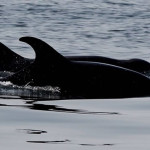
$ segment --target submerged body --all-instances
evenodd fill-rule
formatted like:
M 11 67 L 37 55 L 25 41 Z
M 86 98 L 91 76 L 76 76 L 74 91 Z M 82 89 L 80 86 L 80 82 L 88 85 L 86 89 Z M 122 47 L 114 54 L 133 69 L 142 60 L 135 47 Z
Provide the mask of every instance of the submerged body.
M 135 58 L 135 59 L 124 60 L 114 59 L 106 57 L 100 56 L 69 56 L 67 57 L 69 60 L 78 61 L 85 61 L 96 62 L 109 64 L 113 65 L 118 66 L 129 69 L 139 72 L 143 74 L 147 74 L 150 70 L 150 63 L 144 60 Z
M 60 87 L 61 91 L 62 97 L 77 98 L 120 98 L 133 97 L 146 96 L 150 96 L 150 79 L 144 75 L 135 71 L 121 67 L 104 63 L 84 61 L 71 61 L 65 57 L 62 56 L 46 43 L 38 39 L 31 37 L 25 37 L 20 39 L 22 41 L 27 43 L 32 46 L 35 51 L 36 55 L 35 61 L 28 66 L 13 75 L 6 78 L 2 79 L 2 81 L 10 81 L 14 84 L 19 85 L 25 85 L 27 84 L 33 86 L 48 86 L 46 85 L 56 86 Z

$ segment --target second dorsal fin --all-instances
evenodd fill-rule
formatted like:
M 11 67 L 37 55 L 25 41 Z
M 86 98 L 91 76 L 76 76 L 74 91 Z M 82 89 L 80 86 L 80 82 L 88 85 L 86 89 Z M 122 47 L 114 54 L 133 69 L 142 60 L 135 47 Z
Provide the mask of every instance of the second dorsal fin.
M 14 72 L 18 71 L 28 65 L 33 61 L 31 60 L 30 60 L 21 56 L 14 52 L 2 43 L 0 41 L 0 71 L 7 71 Z
M 5 45 L 4 44 L 0 42 L 0 58 L 1 60 L 8 59 L 6 60 L 11 59 L 25 59 L 23 57 L 14 52 Z
M 35 64 L 37 63 L 41 65 L 43 64 L 47 64 L 47 65 L 49 64 L 51 65 L 58 64 L 56 65 L 61 64 L 65 64 L 69 62 L 69 60 L 64 57 L 53 48 L 45 42 L 37 38 L 33 37 L 23 37 L 19 39 L 21 40 L 20 41 L 24 42 L 30 45 L 34 50 L 36 55 L 35 60 Z

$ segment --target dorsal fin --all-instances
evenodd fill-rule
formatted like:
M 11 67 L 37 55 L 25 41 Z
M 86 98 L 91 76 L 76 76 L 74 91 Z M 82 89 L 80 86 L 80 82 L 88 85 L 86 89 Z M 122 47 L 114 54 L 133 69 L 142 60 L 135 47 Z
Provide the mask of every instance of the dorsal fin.
M 14 52 L 2 43 L 0 41 L 0 71 L 8 71 L 15 72 L 26 66 L 30 64 L 31 61 L 28 59 L 24 58 L 16 53 Z
M 7 59 L 17 57 L 24 58 L 14 52 L 2 43 L 0 41 L 0 58 L 2 58 L 6 57 Z
M 19 39 L 21 40 L 20 41 L 24 42 L 30 45 L 34 50 L 36 55 L 35 60 L 35 62 L 33 63 L 37 64 L 37 63 L 41 65 L 42 64 L 50 64 L 48 65 L 53 64 L 51 65 L 58 64 L 65 64 L 69 62 L 69 60 L 64 57 L 49 45 L 45 42 L 37 38 L 33 37 L 23 37 Z

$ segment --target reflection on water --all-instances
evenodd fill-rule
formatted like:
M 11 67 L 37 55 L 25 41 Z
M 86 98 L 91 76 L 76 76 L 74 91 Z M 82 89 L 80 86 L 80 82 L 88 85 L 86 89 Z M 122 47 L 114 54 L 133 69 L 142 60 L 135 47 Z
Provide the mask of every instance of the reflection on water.
M 68 143 L 72 141 L 68 140 L 63 140 L 61 141 L 28 141 L 26 142 L 35 143 L 44 143 L 57 144 Z
M 46 101 L 26 99 L 22 99 L 18 97 L 10 96 L 0 96 L 0 118 L 1 122 L 0 127 L 0 138 L 2 138 L 2 141 L 0 141 L 1 146 L 5 147 L 8 143 L 12 143 L 19 147 L 23 146 L 33 148 L 33 147 L 37 148 L 41 145 L 41 148 L 48 147 L 45 149 L 50 149 L 53 147 L 56 149 L 68 149 L 71 147 L 75 147 L 83 149 L 85 148 L 89 149 L 93 146 L 96 150 L 100 148 L 104 149 L 108 147 L 109 148 L 114 148 L 118 150 L 128 146 L 134 149 L 141 145 L 144 146 L 150 142 L 144 139 L 145 136 L 149 140 L 150 123 L 148 118 L 150 113 L 149 114 L 150 107 L 149 98 L 114 100 L 110 99 L 110 100 L 66 100 Z M 133 139 L 137 139 L 135 143 Z
M 27 133 L 28 134 L 40 134 L 47 133 L 47 131 L 38 130 L 30 129 L 18 129 L 18 131 Z
M 74 145 L 87 146 L 91 146 L 89 147 L 94 146 L 111 146 L 116 145 L 111 143 L 112 144 L 105 144 L 107 143 L 103 144 L 98 144 L 84 143 L 76 143 L 71 140 L 67 139 L 64 140 L 60 140 L 48 141 L 43 141 L 45 140 L 41 141 L 43 140 L 37 141 L 39 140 L 35 141 L 26 141 L 27 143 L 40 144 L 67 144 Z M 45 134 L 48 132 L 46 131 L 39 130 L 29 129 L 17 129 L 17 131 L 22 132 L 28 134 L 34 134 L 39 135 L 44 133 Z
M 3 101 L 3 103 L 0 103 L 0 106 L 18 107 L 29 108 L 27 109 L 37 110 L 48 111 L 61 112 L 70 113 L 83 114 L 104 115 L 120 115 L 120 113 L 116 112 L 93 112 L 91 111 L 78 109 L 64 108 L 60 106 L 56 105 L 50 105 L 35 103 L 37 102 L 41 102 L 37 100 L 25 100 L 23 105 L 15 105 L 14 103 L 10 105 L 11 104 L 7 104 L 7 101 Z M 0 98 L 3 99 L 9 99 L 7 98 L 11 99 L 11 97 L 12 96 L 7 97 L 3 96 L 1 97 Z M 16 97 L 12 97 L 14 99 L 19 99 Z
M 31 115 L 32 120 L 35 117 L 35 118 L 39 115 L 35 113 L 34 117 L 32 117 L 32 112 L 37 112 L 37 109 L 42 118 L 45 117 L 45 112 L 49 114 L 49 116 L 47 119 L 50 117 L 50 122 L 46 125 L 50 126 L 47 128 L 43 125 L 39 127 L 39 124 L 43 124 L 42 120 L 33 121 L 31 124 L 30 128 L 24 127 L 20 125 L 19 127 L 14 126 L 16 137 L 22 137 L 26 143 L 36 145 L 56 145 L 69 146 L 90 147 L 104 147 L 117 145 L 115 143 L 99 141 L 100 142 L 88 141 L 81 140 L 78 141 L 73 138 L 73 134 L 71 133 L 72 137 L 66 135 L 69 133 L 66 129 L 66 128 L 61 125 L 64 121 L 59 120 L 63 115 L 65 120 L 65 115 L 66 115 L 71 117 L 73 121 L 71 124 L 67 121 L 66 120 L 65 124 L 70 127 L 67 130 L 71 130 L 71 132 L 74 132 L 74 127 L 72 126 L 76 120 L 72 115 L 76 115 L 80 117 L 82 116 L 86 116 L 82 118 L 85 118 L 89 119 L 89 116 L 93 116 L 98 117 L 99 115 L 102 116 L 121 116 L 119 112 L 111 111 L 92 111 L 88 108 L 84 109 L 84 107 L 81 109 L 76 106 L 77 107 L 76 109 L 73 105 L 71 106 L 62 106 L 62 105 L 58 103 L 63 101 L 48 101 L 21 99 L 19 97 L 9 96 L 1 96 L 0 99 L 0 108 L 8 108 L 8 110 L 23 110 L 23 114 L 28 116 L 27 118 L 25 117 L 22 118 L 23 123 L 27 123 L 29 121 L 25 120 Z M 59 118 L 58 120 L 56 116 L 54 115 L 54 120 L 53 119 L 52 120 L 53 113 L 58 114 Z M 14 118 L 16 114 L 10 113 L 12 114 L 10 118 Z M 79 126 L 77 129 L 77 131 L 82 133 Z M 66 137 L 64 136 L 59 136 L 62 134 L 58 132 L 63 132 Z M 26 111 L 30 114 L 25 114 L 24 110 L 28 110 Z M 78 123 L 80 124 L 81 123 L 77 121 L 77 125 Z M 56 135 L 54 134 L 58 134 L 58 138 Z M 27 136 L 29 138 L 23 138 Z M 58 121 L 54 122 L 55 119 Z M 50 104 L 52 103 L 57 103 L 55 104 Z M 53 127 L 53 122 L 55 127 Z M 22 108 L 26 108 L 27 109 L 22 109 Z M 85 99 L 85 103 L 86 105 L 86 101 Z M 59 112 L 61 113 L 56 113 Z M 20 123 L 20 118 L 19 121 Z M 90 135 L 90 130 L 89 133 Z
M 92 147 L 95 146 L 93 147 L 98 146 L 112 146 L 116 144 L 93 144 L 79 143 L 75 143 L 70 140 L 66 139 L 67 140 L 57 141 L 26 141 L 30 143 L 44 144 L 67 144 L 74 145 L 85 146 Z

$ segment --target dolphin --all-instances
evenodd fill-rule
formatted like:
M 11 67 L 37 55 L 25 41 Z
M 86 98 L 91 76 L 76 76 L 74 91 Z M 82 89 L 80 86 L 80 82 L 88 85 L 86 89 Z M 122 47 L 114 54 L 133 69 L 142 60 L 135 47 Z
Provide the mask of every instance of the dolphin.
M 88 98 L 86 99 L 93 98 L 122 98 L 137 97 L 150 96 L 150 79 L 144 75 L 138 72 L 125 68 L 109 64 L 97 62 L 81 61 L 72 61 L 63 56 L 59 53 L 53 48 L 42 40 L 32 37 L 23 37 L 19 40 L 30 45 L 34 50 L 36 55 L 35 59 L 33 63 L 14 74 L 4 78 L 0 81 L 9 81 L 16 85 L 20 85 L 22 86 L 26 85 L 35 86 L 55 86 L 59 87 L 61 92 L 61 96 L 67 98 Z
M 29 64 L 33 61 L 32 60 L 25 58 L 19 55 L 11 50 L 6 46 L 2 43 L 0 43 L 0 71 L 3 71 L 16 72 L 29 65 L 31 65 Z
M 109 64 L 118 66 L 133 70 L 146 75 L 150 72 L 150 63 L 144 60 L 136 58 L 132 59 L 124 60 L 116 59 L 100 56 L 67 56 L 69 57 L 65 57 L 69 59 L 69 60 L 78 61 L 86 61 L 97 62 Z
M 126 68 L 139 72 L 143 74 L 147 75 L 148 72 L 150 72 L 150 63 L 144 60 L 135 58 L 135 59 L 124 60 L 114 59 L 106 57 L 100 56 L 64 56 L 68 59 L 72 61 L 84 61 L 97 62 L 110 64 Z M 14 52 L 2 43 L 0 43 L 0 71 L 3 71 L 16 72 L 29 65 L 35 60 L 33 59 L 31 59 L 25 58 L 21 56 Z

